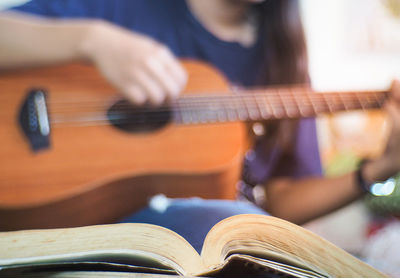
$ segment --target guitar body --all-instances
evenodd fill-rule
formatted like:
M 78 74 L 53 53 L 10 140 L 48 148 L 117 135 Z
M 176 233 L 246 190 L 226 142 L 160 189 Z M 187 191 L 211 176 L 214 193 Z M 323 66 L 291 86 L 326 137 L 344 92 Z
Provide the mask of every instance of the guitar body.
M 35 152 L 30 147 L 17 120 L 19 111 L 29 89 L 34 88 L 44 88 L 48 93 L 48 109 L 50 120 L 57 115 L 55 108 L 70 112 L 83 106 L 80 100 L 101 98 L 110 100 L 101 104 L 105 116 L 110 106 L 120 97 L 101 77 L 95 69 L 89 66 L 70 64 L 70 65 L 2 73 L 0 75 L 0 144 L 0 230 L 39 228 L 65 227 L 113 222 L 145 206 L 150 197 L 158 193 L 163 193 L 170 197 L 234 198 L 235 186 L 240 174 L 242 156 L 245 146 L 245 127 L 242 122 L 196 125 L 178 125 L 171 122 L 155 130 L 131 132 L 119 129 L 111 124 L 101 125 L 82 125 L 62 124 L 52 125 L 49 137 L 50 143 L 49 147 Z M 185 93 L 207 91 L 228 91 L 227 83 L 214 69 L 196 62 L 183 62 L 190 76 Z M 77 105 L 61 106 L 77 100 Z

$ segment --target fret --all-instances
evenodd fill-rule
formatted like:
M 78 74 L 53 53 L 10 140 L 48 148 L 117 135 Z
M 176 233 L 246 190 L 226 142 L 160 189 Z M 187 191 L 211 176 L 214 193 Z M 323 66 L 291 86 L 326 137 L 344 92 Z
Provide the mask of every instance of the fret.
M 194 124 L 195 123 L 203 123 L 201 122 L 205 121 L 204 116 L 202 112 L 198 107 L 194 108 L 188 108 L 191 106 L 185 108 L 185 109 L 187 113 L 186 114 L 188 115 L 188 119 L 190 119 L 190 122 Z
M 292 88 L 288 88 L 290 89 L 287 89 L 287 102 L 285 102 L 285 106 L 290 105 L 290 106 L 291 107 L 286 109 L 289 118 L 297 118 L 302 114 L 297 99 L 295 95 L 297 95 L 298 94 L 294 93 Z M 290 102 L 290 104 L 287 103 Z
M 337 106 L 336 111 L 340 111 L 347 110 L 345 102 L 343 101 L 341 96 L 342 94 L 338 92 L 335 92 L 331 93 L 333 97 L 334 97 L 336 108 Z
M 299 115 L 303 117 L 305 116 L 301 108 L 302 107 L 299 102 L 298 96 L 297 96 L 298 94 L 294 92 L 292 91 L 294 90 L 289 90 L 289 92 L 294 101 L 296 106 L 298 110 Z
M 284 93 L 286 96 L 286 92 L 281 89 L 278 89 L 277 92 L 277 96 L 276 100 L 278 101 L 275 101 L 274 106 L 276 108 L 278 107 L 282 114 L 282 118 L 290 118 L 290 113 L 287 102 L 286 104 L 285 101 L 288 101 L 283 99 L 283 97 Z
M 313 116 L 317 115 L 317 110 L 313 101 L 310 95 L 304 87 L 302 90 L 304 95 L 305 95 L 307 99 L 311 105 L 312 115 L 309 116 Z
M 260 114 L 258 110 L 257 105 L 255 98 L 255 94 L 251 93 L 252 94 L 246 94 L 245 98 L 244 99 L 245 105 L 249 116 L 249 120 L 251 120 L 255 121 L 260 119 Z
M 192 123 L 191 114 L 190 116 L 190 111 L 187 110 L 183 104 L 184 104 L 183 102 L 179 101 L 176 104 L 177 107 L 175 108 L 176 110 L 176 114 L 179 115 L 179 120 L 178 122 L 182 124 L 190 124 Z
M 214 102 L 210 102 L 210 103 L 206 105 L 204 115 L 205 113 L 205 118 L 207 122 L 216 122 L 218 117 L 218 107 L 219 107 L 217 102 L 213 103 Z
M 255 111 L 254 114 L 256 114 L 256 119 L 254 120 L 262 120 L 263 118 L 262 110 L 260 105 L 258 97 L 259 93 L 255 94 L 253 94 L 252 97 L 253 105 L 254 103 L 253 110 Z
M 229 121 L 228 115 L 226 109 L 226 108 L 224 104 L 225 102 L 224 101 L 220 103 L 220 108 L 217 113 L 217 116 L 218 122 L 225 122 Z
M 255 94 L 253 95 L 252 95 L 255 106 L 254 107 L 256 108 L 254 108 L 257 112 L 258 116 L 256 120 L 259 120 L 264 119 L 261 107 L 259 102 L 258 95 L 260 94 Z
M 352 92 L 352 97 L 353 95 L 354 100 L 357 104 L 358 105 L 357 109 L 365 111 L 364 110 L 368 109 L 367 103 L 365 102 L 364 97 L 367 94 L 365 93 Z
M 344 97 L 343 93 L 339 92 L 336 92 L 337 95 L 339 100 L 342 105 L 342 110 L 344 111 L 348 111 L 352 109 L 350 108 L 348 103 Z
M 235 102 L 235 109 L 237 113 L 239 120 L 244 121 L 248 120 L 250 118 L 249 115 L 248 111 L 243 99 L 243 95 L 239 94 L 234 98 Z
M 343 96 L 343 93 L 337 92 L 335 93 L 338 95 L 340 100 L 342 104 L 343 110 L 347 111 L 351 110 L 351 106 L 350 108 L 348 104 L 346 101 Z
M 225 116 L 224 118 L 225 114 L 223 108 L 223 104 L 226 100 L 225 96 L 224 98 L 218 99 L 215 103 L 211 103 L 212 107 L 210 110 L 212 111 L 212 121 L 215 122 L 221 122 L 226 121 Z
M 184 115 L 186 116 L 184 121 L 189 121 L 192 123 L 201 123 L 199 124 L 212 123 L 218 121 L 219 113 L 221 105 L 221 100 L 218 98 L 214 98 L 205 97 L 201 98 L 196 98 L 196 100 L 201 102 L 196 103 L 192 101 L 193 103 L 189 101 L 184 109 L 185 111 Z
M 379 94 L 375 92 L 368 92 L 367 94 L 369 95 L 368 100 L 369 98 L 369 107 L 372 108 L 377 108 L 382 107 L 383 103 L 384 104 L 386 96 L 384 95 L 386 94 Z
M 282 110 L 284 111 L 284 117 L 290 118 L 290 113 L 287 106 L 283 100 L 282 95 L 283 94 L 282 90 L 278 90 L 278 93 L 277 93 L 279 104 L 275 104 L 278 105 L 280 105 Z
M 318 113 L 330 113 L 332 112 L 332 108 L 330 103 L 328 99 L 326 97 L 324 93 L 313 93 L 315 98 L 317 98 L 319 101 L 319 109 Z
M 182 97 L 176 102 L 177 108 L 178 109 L 180 114 L 180 118 L 182 119 L 182 124 L 188 125 L 189 124 L 197 124 L 199 121 L 199 116 L 196 110 L 195 112 L 193 107 L 198 108 L 198 107 L 191 97 Z
M 357 101 L 358 100 L 354 97 L 354 93 L 345 93 L 342 95 L 346 95 L 347 97 L 347 102 L 351 110 L 355 110 L 360 109 L 362 108 L 361 103 Z
M 330 100 L 328 99 L 327 94 L 328 93 L 320 93 L 321 97 L 324 101 L 328 109 L 328 111 L 326 112 L 333 113 L 335 111 Z
M 372 106 L 375 108 L 376 106 L 381 107 L 382 107 L 383 103 L 384 105 L 385 99 L 385 95 L 382 96 L 382 94 L 379 95 L 382 97 L 378 97 L 378 94 L 375 92 L 372 93 L 376 101 L 375 106 Z
M 248 94 L 241 94 L 241 99 L 243 106 L 246 111 L 247 116 L 247 120 L 252 120 L 252 112 L 251 103 L 248 102 L 250 102 L 247 95 L 250 95 Z
M 178 123 L 187 124 L 198 123 L 202 124 L 209 123 L 233 121 L 255 121 L 259 120 L 306 117 L 312 117 L 326 112 L 331 113 L 338 111 L 347 111 L 357 109 L 367 109 L 380 107 L 385 100 L 386 95 L 382 92 L 336 92 L 314 93 L 308 88 L 305 87 L 301 88 L 293 88 L 269 90 L 261 92 L 256 90 L 252 90 L 246 93 L 238 93 L 231 95 L 218 95 L 206 96 L 202 95 L 186 97 L 177 100 L 172 108 L 173 114 L 173 120 Z
M 197 118 L 193 110 L 194 109 L 185 108 L 186 112 L 185 114 L 187 118 L 186 119 L 186 123 L 190 124 L 194 124 L 197 123 Z
M 270 109 L 272 115 L 274 119 L 279 119 L 283 118 L 284 114 L 282 107 L 278 107 L 275 105 L 276 101 L 271 101 L 276 98 L 275 97 L 274 95 L 265 95 L 265 102 Z
M 370 97 L 370 92 L 364 92 L 362 93 L 353 93 L 355 94 L 357 98 L 360 103 L 361 108 L 363 109 L 367 109 L 371 107 L 372 106 L 376 105 L 376 101 Z
M 210 106 L 209 109 L 212 114 L 208 116 L 212 117 L 211 118 L 210 121 L 215 123 L 216 122 L 227 122 L 224 104 L 228 99 L 228 98 L 229 97 L 225 96 L 223 97 L 216 98 L 214 102 L 210 101 L 208 105 Z
M 299 107 L 299 109 L 301 116 L 305 117 L 309 117 L 314 116 L 315 112 L 311 102 L 309 98 L 309 94 L 307 90 L 306 93 L 307 94 L 301 94 L 299 93 L 300 91 L 297 93 L 292 94 L 295 96 L 295 100 L 296 100 Z
M 204 124 L 208 122 L 209 122 L 209 120 L 211 112 L 207 106 L 203 107 L 205 108 L 201 107 L 195 109 L 191 109 L 192 115 L 193 120 L 199 123 L 203 123 Z
M 257 94 L 256 99 L 257 106 L 261 116 L 261 120 L 262 119 L 266 120 L 271 118 L 271 114 L 269 109 L 268 111 L 268 105 L 261 105 L 263 104 L 265 99 L 263 94 Z
M 272 104 L 271 103 L 270 98 L 271 100 L 271 96 L 269 96 L 265 95 L 264 98 L 264 102 L 266 106 L 269 110 L 270 111 L 272 116 L 275 118 L 277 117 L 276 112 Z
M 239 117 L 237 113 L 232 104 L 232 100 L 230 99 L 225 102 L 223 106 L 227 116 L 228 120 L 234 122 L 232 121 L 236 121 L 240 118 Z
M 382 106 L 385 100 L 385 95 L 378 95 L 377 93 L 373 92 L 369 92 L 367 93 L 368 95 L 369 107 L 372 108 L 377 108 Z
M 184 124 L 188 124 L 192 123 L 192 117 L 190 111 L 189 111 L 185 109 L 183 110 L 181 110 L 182 119 L 182 123 Z
M 332 112 L 340 111 L 343 110 L 343 104 L 339 97 L 338 98 L 338 93 L 333 92 L 329 92 L 327 93 L 323 93 L 328 100 L 330 104 L 330 106 L 332 110 Z
M 183 123 L 183 117 L 182 112 L 179 105 L 179 102 L 176 102 L 172 107 L 171 112 L 172 110 L 172 120 L 177 123 Z
M 359 93 L 355 93 L 355 95 L 360 105 L 360 108 L 363 110 L 365 110 L 369 107 L 365 104 L 364 99 L 365 98 L 360 97 L 360 94 Z
M 315 107 L 315 115 L 317 115 L 329 112 L 330 107 L 329 107 L 328 103 L 325 98 L 324 99 L 323 93 L 319 93 L 313 92 L 314 93 L 310 93 L 310 98 L 312 99 L 314 107 Z
M 372 107 L 373 107 L 380 101 L 376 95 L 372 93 L 368 93 L 368 100 L 371 106 Z
M 213 110 L 214 108 L 214 122 L 226 122 L 226 119 L 223 107 L 223 103 L 225 99 L 224 97 L 221 101 L 221 99 L 215 104 Z
M 185 107 L 186 113 L 187 111 L 186 115 L 188 115 L 188 119 L 190 119 L 191 123 L 196 124 L 201 123 L 204 121 L 205 121 L 203 112 L 200 106 L 198 105 L 194 105 L 194 108 L 190 103 Z

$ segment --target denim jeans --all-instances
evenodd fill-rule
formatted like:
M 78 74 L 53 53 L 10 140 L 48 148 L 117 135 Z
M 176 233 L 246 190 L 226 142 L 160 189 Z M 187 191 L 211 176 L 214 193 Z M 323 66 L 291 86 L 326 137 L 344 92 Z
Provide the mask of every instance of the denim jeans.
M 248 202 L 242 201 L 218 200 L 206 200 L 198 198 L 182 199 L 165 199 L 158 200 L 158 204 L 151 201 L 149 206 L 134 214 L 126 218 L 122 219 L 122 222 L 145 223 L 158 225 L 174 231 L 183 237 L 200 253 L 205 238 L 209 230 L 217 223 L 225 218 L 235 215 L 242 214 L 261 214 L 268 215 L 265 211 Z

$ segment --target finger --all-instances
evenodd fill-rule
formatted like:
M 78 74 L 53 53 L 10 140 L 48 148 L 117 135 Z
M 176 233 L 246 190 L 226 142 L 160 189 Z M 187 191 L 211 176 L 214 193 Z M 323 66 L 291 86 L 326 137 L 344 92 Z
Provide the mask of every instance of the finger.
M 388 101 L 385 108 L 388 113 L 390 118 L 392 121 L 393 125 L 398 126 L 396 127 L 400 128 L 400 105 L 398 102 L 391 100 L 393 101 Z
M 400 102 L 400 81 L 398 80 L 394 80 L 392 83 L 390 91 L 391 91 L 392 96 L 396 101 Z
M 166 67 L 162 65 L 162 63 L 157 59 L 152 57 L 147 60 L 146 66 L 147 64 L 147 70 L 150 75 L 155 76 L 158 81 L 159 81 L 162 88 L 167 95 L 168 98 L 174 98 L 178 96 L 182 89 L 180 85 L 171 74 L 171 73 L 166 70 Z
M 146 94 L 145 93 L 140 87 L 136 85 L 133 85 L 123 91 L 124 95 L 126 96 L 129 101 L 136 105 L 143 105 L 147 100 Z
M 185 86 L 187 82 L 188 78 L 188 74 L 179 62 L 175 57 L 168 49 L 164 48 L 163 48 L 161 49 L 160 50 L 160 57 L 164 62 L 164 66 L 166 67 L 166 71 L 170 72 L 171 75 L 179 85 L 182 91 Z
M 144 91 L 150 104 L 157 106 L 161 104 L 165 101 L 166 95 L 162 88 L 158 79 L 157 76 L 147 74 L 144 70 L 139 70 L 135 72 L 135 76 L 137 81 L 137 85 L 141 87 Z

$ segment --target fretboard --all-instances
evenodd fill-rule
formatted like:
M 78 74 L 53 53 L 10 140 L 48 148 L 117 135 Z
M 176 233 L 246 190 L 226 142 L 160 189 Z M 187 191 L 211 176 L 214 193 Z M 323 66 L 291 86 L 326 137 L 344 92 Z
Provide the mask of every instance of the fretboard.
M 227 122 L 234 121 L 255 121 L 277 119 L 314 117 L 321 114 L 343 111 L 375 109 L 381 107 L 388 95 L 388 92 L 384 91 L 346 92 L 314 92 L 306 88 L 299 88 L 285 89 L 254 90 L 230 94 L 193 94 L 184 95 L 176 100 L 173 104 L 174 118 L 176 122 L 184 124 L 199 123 Z

